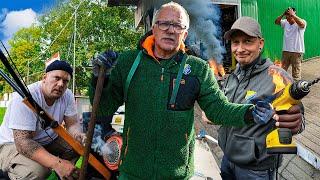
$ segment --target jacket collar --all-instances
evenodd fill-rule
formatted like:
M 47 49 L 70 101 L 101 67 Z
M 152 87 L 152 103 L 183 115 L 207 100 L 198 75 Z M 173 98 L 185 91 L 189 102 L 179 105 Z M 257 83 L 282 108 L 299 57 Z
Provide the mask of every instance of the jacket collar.
M 138 47 L 138 49 L 144 50 L 143 49 L 147 52 L 148 56 L 149 55 L 155 59 L 157 58 L 154 55 L 153 51 L 155 42 L 153 41 L 155 41 L 154 34 L 153 36 L 152 31 L 147 32 L 144 36 L 143 36 L 139 42 Z M 184 52 L 185 52 L 185 45 L 183 42 L 180 46 L 180 50 Z M 178 59 L 180 59 L 179 57 Z

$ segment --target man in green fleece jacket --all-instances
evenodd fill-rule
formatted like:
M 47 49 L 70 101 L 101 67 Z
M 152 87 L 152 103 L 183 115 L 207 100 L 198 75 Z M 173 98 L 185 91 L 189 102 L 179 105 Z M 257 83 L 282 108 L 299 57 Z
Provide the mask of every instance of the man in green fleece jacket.
M 171 2 L 161 6 L 156 13 L 153 21 L 152 32 L 147 33 L 141 40 L 137 49 L 122 53 L 119 57 L 111 50 L 95 56 L 93 60 L 93 76 L 90 89 L 90 97 L 93 97 L 99 66 L 104 66 L 106 70 L 104 86 L 98 117 L 112 115 L 125 101 L 125 121 L 123 133 L 123 145 L 120 160 L 120 174 L 119 179 L 188 179 L 194 175 L 194 151 L 195 135 L 193 126 L 194 120 L 194 104 L 196 100 L 213 123 L 229 126 L 243 126 L 257 122 L 263 124 L 269 121 L 274 113 L 271 104 L 263 103 L 259 106 L 235 104 L 230 103 L 219 88 L 218 84 L 207 62 L 194 56 L 188 56 L 185 52 L 184 41 L 188 35 L 189 17 L 185 9 L 177 3 Z

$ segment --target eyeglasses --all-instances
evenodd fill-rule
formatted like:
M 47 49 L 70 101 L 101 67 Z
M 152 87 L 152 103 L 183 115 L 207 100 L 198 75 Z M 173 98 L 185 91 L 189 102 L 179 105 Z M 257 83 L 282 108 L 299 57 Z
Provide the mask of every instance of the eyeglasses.
M 167 21 L 157 21 L 156 24 L 158 24 L 158 28 L 161 30 L 166 31 L 170 28 L 171 25 L 176 33 L 180 33 L 184 31 L 185 30 L 187 26 L 182 24 L 176 23 L 171 23 Z

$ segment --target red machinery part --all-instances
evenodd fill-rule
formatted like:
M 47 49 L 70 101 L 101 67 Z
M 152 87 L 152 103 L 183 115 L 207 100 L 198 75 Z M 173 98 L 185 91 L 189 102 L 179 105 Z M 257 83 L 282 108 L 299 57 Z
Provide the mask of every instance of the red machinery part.
M 104 162 L 109 169 L 112 170 L 118 170 L 118 166 L 120 159 L 121 150 L 123 143 L 122 137 L 115 135 L 113 136 L 111 136 L 106 142 L 112 153 L 106 154 L 103 155 L 103 158 Z

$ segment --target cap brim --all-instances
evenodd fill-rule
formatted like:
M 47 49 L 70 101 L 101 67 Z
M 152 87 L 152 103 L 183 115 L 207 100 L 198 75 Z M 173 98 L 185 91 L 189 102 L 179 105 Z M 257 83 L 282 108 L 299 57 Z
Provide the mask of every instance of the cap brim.
M 259 35 L 252 33 L 252 32 L 240 29 L 231 29 L 224 34 L 224 38 L 227 40 L 231 40 L 231 37 L 233 33 L 237 31 L 241 31 L 250 36 L 255 37 L 259 37 Z

